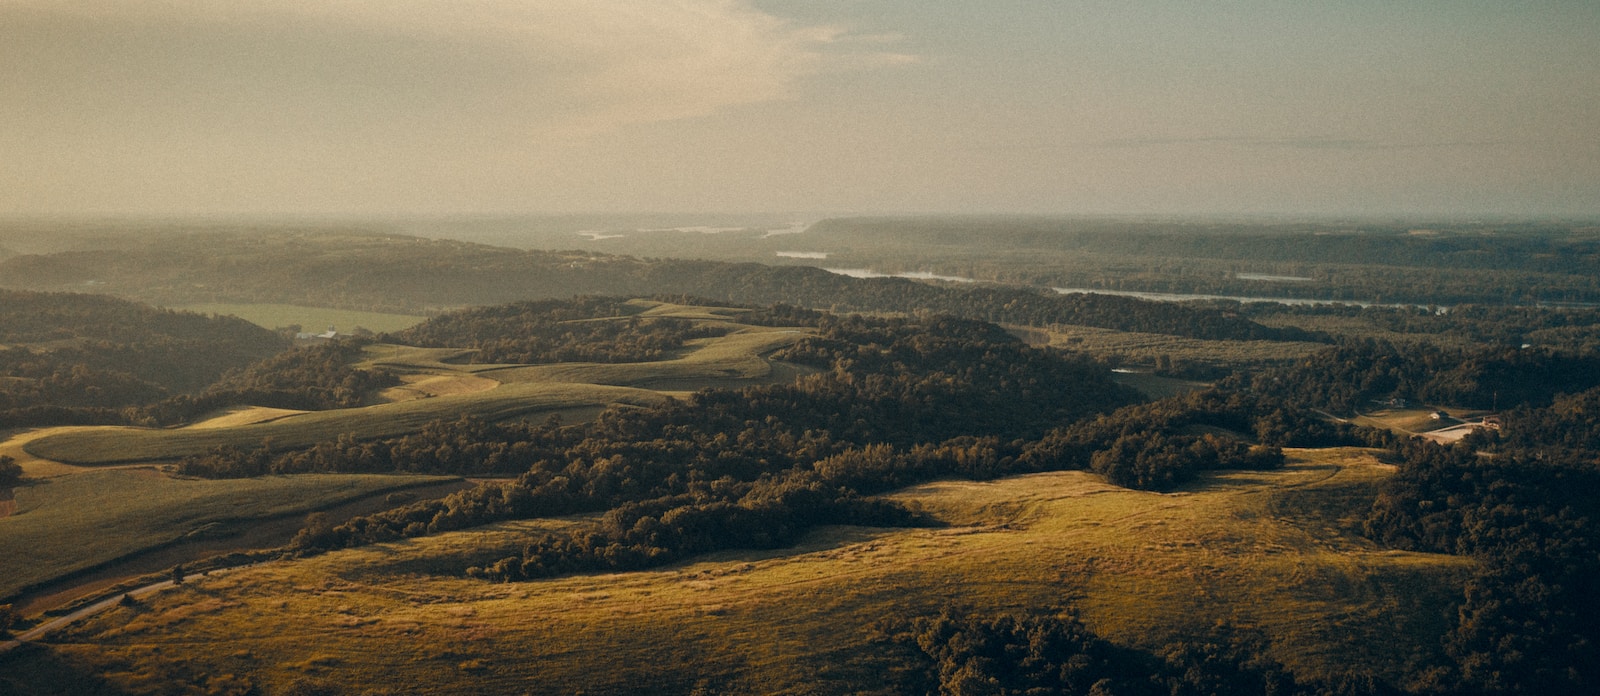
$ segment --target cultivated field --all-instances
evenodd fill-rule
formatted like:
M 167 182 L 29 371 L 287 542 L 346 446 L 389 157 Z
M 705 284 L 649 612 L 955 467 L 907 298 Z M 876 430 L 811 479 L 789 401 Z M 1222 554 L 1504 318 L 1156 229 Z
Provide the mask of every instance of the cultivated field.
M 1078 609 L 1092 629 L 1122 644 L 1147 647 L 1206 634 L 1220 624 L 1267 641 L 1267 653 L 1306 675 L 1328 665 L 1358 666 L 1396 677 L 1409 661 L 1437 650 L 1449 607 L 1472 564 L 1461 558 L 1380 550 L 1353 532 L 1377 485 L 1390 471 L 1365 450 L 1291 451 L 1291 466 L 1279 472 L 1218 472 L 1175 494 L 1118 489 L 1082 472 L 1038 474 L 985 483 L 942 482 L 909 489 L 892 496 L 938 516 L 951 526 L 919 529 L 828 528 L 809 535 L 796 548 L 758 552 L 725 552 L 657 570 L 497 585 L 460 576 L 461 565 L 516 550 L 531 531 L 587 524 L 583 518 L 509 524 L 281 562 L 196 581 L 131 608 L 118 608 L 49 639 L 52 647 L 12 656 L 20 675 L 105 675 L 111 686 L 136 692 L 159 684 L 188 683 L 202 688 L 255 687 L 272 694 L 296 688 L 379 693 L 632 693 L 638 691 L 744 693 L 898 693 L 914 651 L 886 640 L 892 618 L 930 615 L 951 604 L 977 611 Z M 35 693 L 26 683 L 13 682 L 17 693 Z

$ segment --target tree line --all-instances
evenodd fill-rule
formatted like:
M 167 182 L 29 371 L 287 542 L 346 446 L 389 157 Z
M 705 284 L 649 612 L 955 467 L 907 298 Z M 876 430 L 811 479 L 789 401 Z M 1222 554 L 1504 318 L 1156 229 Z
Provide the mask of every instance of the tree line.
M 1538 347 L 1523 348 L 1503 347 L 1447 348 L 1429 344 L 1398 344 L 1376 339 L 1352 339 L 1306 357 L 1290 367 L 1263 371 L 1251 376 L 1238 375 L 1234 380 L 1235 385 L 1257 392 L 1340 413 L 1351 413 L 1371 408 L 1374 402 L 1396 397 L 1423 403 L 1447 404 L 1482 409 L 1548 405 L 1559 394 L 1580 391 L 1600 385 L 1600 353 L 1578 353 Z
M 383 337 L 383 341 L 423 347 L 470 348 L 472 362 L 490 364 L 536 364 L 560 362 L 641 362 L 661 360 L 693 339 L 724 335 L 726 329 L 674 317 L 640 317 L 643 307 L 628 304 L 625 298 L 588 296 L 564 300 L 538 300 L 471 309 L 439 315 L 410 328 Z

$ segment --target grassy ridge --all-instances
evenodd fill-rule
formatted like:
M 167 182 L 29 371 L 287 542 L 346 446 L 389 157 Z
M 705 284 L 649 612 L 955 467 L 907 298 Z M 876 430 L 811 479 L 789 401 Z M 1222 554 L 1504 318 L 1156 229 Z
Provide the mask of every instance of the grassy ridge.
M 218 446 L 256 447 L 269 439 L 275 449 L 302 447 L 348 435 L 360 439 L 396 436 L 416 431 L 429 422 L 469 415 L 491 420 L 559 414 L 570 416 L 613 404 L 650 404 L 669 397 L 647 390 L 587 384 L 507 384 L 488 391 L 339 410 L 305 413 L 268 422 L 221 428 L 148 429 L 113 427 L 88 429 L 43 437 L 26 444 L 23 449 L 33 456 L 72 464 L 99 465 L 170 460 L 206 452 Z
M 1202 635 L 1219 621 L 1269 638 L 1269 654 L 1307 676 L 1333 665 L 1361 665 L 1392 678 L 1410 659 L 1437 651 L 1444 613 L 1471 564 L 1454 557 L 1384 551 L 1349 533 L 1349 523 L 1388 471 L 1363 451 L 1295 452 L 1292 465 L 1282 471 L 1215 474 L 1183 492 L 1165 495 L 1124 490 L 1079 472 L 1032 475 L 986 483 L 950 482 L 920 486 L 894 495 L 952 523 L 941 529 L 824 528 L 790 550 L 721 553 L 660 570 L 505 584 L 416 574 L 515 546 L 533 530 L 586 523 L 581 519 L 518 523 L 327 554 L 193 583 L 134 610 L 117 609 L 62 637 L 53 659 L 127 683 L 221 683 L 223 674 L 271 693 L 305 683 L 340 691 L 393 688 L 412 693 L 575 693 L 687 692 L 699 686 L 720 693 L 898 693 L 910 664 L 907 649 L 880 641 L 882 619 L 926 615 L 952 603 L 981 611 L 1078 606 L 1092 629 L 1120 643 L 1149 647 L 1175 636 Z M 148 646 L 182 643 L 181 657 L 163 657 Z
M 172 479 L 148 470 L 107 470 L 36 480 L 15 489 L 16 514 L 0 519 L 0 554 L 5 570 L 0 573 L 0 597 L 10 596 L 25 587 L 179 539 L 197 530 L 221 531 L 207 525 L 260 519 L 314 510 L 347 500 L 430 481 L 447 481 L 447 477 L 354 475 L 271 476 L 254 479 L 201 481 Z

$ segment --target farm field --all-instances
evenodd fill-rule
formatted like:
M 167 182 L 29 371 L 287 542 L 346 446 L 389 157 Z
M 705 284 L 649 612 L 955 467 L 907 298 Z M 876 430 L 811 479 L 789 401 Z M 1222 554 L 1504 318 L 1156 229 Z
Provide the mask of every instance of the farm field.
M 137 693 L 177 682 L 204 688 L 392 693 L 631 693 L 639 690 L 734 693 L 898 693 L 916 659 L 911 648 L 888 641 L 889 619 L 933 615 L 949 605 L 982 611 L 1076 609 L 1091 629 L 1117 643 L 1146 649 L 1204 634 L 1219 624 L 1265 639 L 1269 655 L 1307 677 L 1330 665 L 1359 665 L 1395 679 L 1411 661 L 1437 652 L 1449 605 L 1474 565 L 1457 557 L 1381 550 L 1354 533 L 1376 487 L 1391 471 L 1366 449 L 1292 450 L 1288 468 L 1270 472 L 1217 472 L 1171 494 L 1120 489 L 1082 472 L 1035 474 L 982 483 L 950 480 L 892 494 L 947 523 L 934 529 L 824 528 L 790 549 L 717 553 L 656 570 L 503 584 L 467 579 L 454 569 L 518 546 L 532 532 L 588 524 L 584 517 L 504 524 L 258 566 L 154 595 L 138 607 L 113 609 L 12 658 L 19 675 L 105 675 L 100 687 Z M 44 693 L 50 687 L 0 676 L 0 685 L 18 694 Z
M 336 327 L 342 332 L 349 332 L 359 327 L 378 333 L 402 330 L 423 321 L 426 317 L 411 315 L 373 312 L 282 304 L 258 303 L 201 303 L 175 306 L 170 308 L 204 314 L 233 315 L 270 330 L 299 324 L 305 332 L 320 332 L 331 326 Z

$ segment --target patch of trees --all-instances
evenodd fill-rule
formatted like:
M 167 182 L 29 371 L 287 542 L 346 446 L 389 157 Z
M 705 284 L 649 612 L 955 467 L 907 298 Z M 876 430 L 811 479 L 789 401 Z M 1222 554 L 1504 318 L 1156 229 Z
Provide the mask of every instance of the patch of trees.
M 163 424 L 176 424 L 217 409 L 238 404 L 302 410 L 325 410 L 360 406 L 370 393 L 399 383 L 399 378 L 390 373 L 356 368 L 352 365 L 361 358 L 363 347 L 371 342 L 360 339 L 343 339 L 289 350 L 229 373 L 198 394 L 180 394 L 140 409 L 148 421 Z
M 563 535 L 548 534 L 529 541 L 519 555 L 506 557 L 487 565 L 467 569 L 467 575 L 505 581 L 516 581 L 580 572 L 633 570 L 671 562 L 699 553 L 728 548 L 775 548 L 790 545 L 803 533 L 821 525 L 905 526 L 922 522 L 917 515 L 890 503 L 862 499 L 849 489 L 836 486 L 812 472 L 793 472 L 749 482 L 720 481 L 720 485 L 701 487 L 688 494 L 622 504 L 606 513 L 597 527 Z
M 1348 341 L 1305 358 L 1292 367 L 1264 372 L 1251 378 L 1251 388 L 1257 392 L 1345 414 L 1370 408 L 1373 401 L 1399 397 L 1417 402 L 1448 404 L 1484 409 L 1549 404 L 1556 395 L 1600 386 L 1600 353 L 1579 354 L 1540 348 L 1492 348 L 1454 349 L 1424 344 L 1398 345 L 1385 341 L 1366 339 Z
M 1444 640 L 1452 663 L 1442 668 L 1454 692 L 1494 694 L 1587 694 L 1600 687 L 1600 540 L 1595 533 L 1600 519 L 1600 472 L 1590 455 L 1582 459 L 1510 453 L 1484 457 L 1467 442 L 1450 448 L 1419 441 L 1402 446 L 1400 471 L 1386 483 L 1366 523 L 1368 534 L 1380 542 L 1402 548 L 1473 556 L 1482 566 L 1467 586 L 1457 612 L 1457 623 Z
M 176 394 L 200 390 L 230 370 L 237 369 L 282 350 L 287 344 L 276 334 L 233 317 L 208 317 L 190 313 L 162 310 L 115 298 L 94 295 L 0 291 L 0 427 L 92 423 L 136 422 L 141 417 L 134 408 Z
M 1299 682 L 1280 664 L 1264 656 L 1262 647 L 1221 627 L 1213 635 L 1166 646 L 1161 655 L 1116 645 L 1091 632 L 1074 615 L 1014 614 L 977 615 L 947 608 L 935 617 L 889 624 L 884 630 L 887 641 L 911 647 L 925 665 L 920 683 L 906 684 L 902 691 L 960 696 L 1046 694 L 1086 694 L 1094 696 L 1203 696 L 1242 694 L 1269 696 L 1327 695 L 1356 696 L 1398 693 L 1394 688 L 1366 673 L 1353 670 L 1329 682 Z
M 472 363 L 537 364 L 559 362 L 640 362 L 661 360 L 693 339 L 723 335 L 727 330 L 679 318 L 638 316 L 643 308 L 614 297 L 580 297 L 569 300 L 543 300 L 469 309 L 436 316 L 420 324 L 384 337 L 385 341 L 423 347 L 473 348 Z
M 1547 452 L 1566 458 L 1594 458 L 1600 451 L 1600 386 L 1577 393 L 1557 396 L 1548 407 L 1539 408 L 1524 406 L 1503 413 L 1503 426 L 1498 430 L 1481 433 L 1473 442 L 1479 446 L 1516 452 Z
M 1030 470 L 1089 470 L 1107 477 L 1114 484 L 1140 489 L 1169 490 L 1191 480 L 1201 471 L 1216 469 L 1274 469 L 1283 465 L 1282 446 L 1305 447 L 1352 445 L 1381 445 L 1392 441 L 1392 434 L 1335 422 L 1281 400 L 1241 391 L 1210 389 L 1121 409 L 1052 430 L 1039 441 L 1028 444 L 1019 456 L 1022 468 Z M 1253 437 L 1258 444 L 1246 444 L 1246 437 Z
M 7 487 L 14 485 L 20 481 L 24 473 L 24 471 L 20 465 L 16 463 L 15 459 L 8 455 L 0 455 L 0 488 Z

